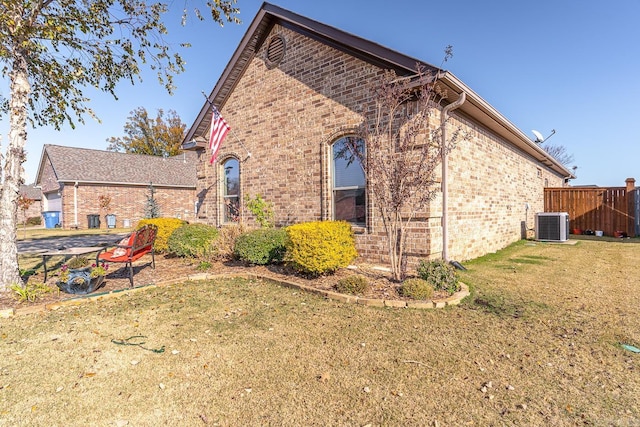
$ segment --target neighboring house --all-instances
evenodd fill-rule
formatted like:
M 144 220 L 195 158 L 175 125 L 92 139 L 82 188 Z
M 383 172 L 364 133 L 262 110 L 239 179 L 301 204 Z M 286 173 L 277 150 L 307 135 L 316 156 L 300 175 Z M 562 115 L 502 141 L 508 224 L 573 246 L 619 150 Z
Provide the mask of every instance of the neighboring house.
M 333 148 L 354 131 L 362 121 L 361 111 L 374 104 L 367 86 L 387 69 L 394 69 L 399 76 L 415 76 L 417 60 L 374 43 L 275 6 L 264 3 L 211 93 L 209 98 L 233 129 L 224 141 L 214 164 L 209 163 L 208 139 L 212 112 L 206 102 L 187 134 L 183 147 L 199 153 L 197 190 L 200 200 L 197 220 L 219 226 L 237 221 L 252 223 L 253 219 L 243 202 L 244 197 L 259 194 L 274 205 L 276 223 L 280 226 L 304 221 L 342 219 L 353 222 L 359 254 L 367 260 L 385 262 L 387 253 L 386 236 L 363 179 L 347 176 L 344 163 L 334 159 Z M 466 260 L 500 249 L 521 238 L 534 224 L 534 213 L 543 211 L 543 187 L 564 186 L 574 175 L 450 72 L 441 70 L 441 84 L 449 93 L 449 102 L 456 101 L 462 92 L 466 92 L 466 102 L 452 113 L 447 126 L 449 134 L 460 126 L 470 137 L 457 146 L 448 157 L 447 182 L 447 239 L 443 237 L 443 198 L 441 193 L 417 219 L 412 229 L 408 250 L 412 258 L 441 258 L 445 243 L 450 259 Z M 438 70 L 431 65 L 421 62 L 427 69 Z
M 154 197 L 159 207 L 161 215 L 167 217 L 177 217 L 187 220 L 194 220 L 195 216 L 196 185 L 195 158 L 194 153 L 185 153 L 171 158 L 51 145 L 44 145 L 35 183 L 41 188 L 43 197 L 42 208 L 44 212 L 58 212 L 60 225 L 64 228 L 87 228 L 96 225 L 95 218 L 87 215 L 100 215 L 100 228 L 108 227 L 104 215 L 111 214 L 116 215 L 116 227 L 134 226 L 137 221 L 144 218 L 146 202 L 150 193 L 150 184 L 155 190 Z M 99 199 L 101 195 L 112 198 L 107 212 L 101 209 Z
M 18 211 L 18 223 L 23 224 L 30 218 L 41 217 L 42 207 L 42 194 L 41 189 L 37 187 L 33 184 L 29 185 L 20 185 L 20 194 L 29 199 L 34 201 L 25 212 L 19 208 Z

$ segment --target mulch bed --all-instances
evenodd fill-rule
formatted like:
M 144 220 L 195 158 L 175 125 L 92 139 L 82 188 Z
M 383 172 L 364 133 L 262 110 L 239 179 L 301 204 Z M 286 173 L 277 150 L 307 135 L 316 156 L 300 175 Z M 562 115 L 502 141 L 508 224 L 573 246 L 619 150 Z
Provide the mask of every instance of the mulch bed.
M 188 276 L 204 272 L 211 274 L 250 274 L 263 277 L 268 277 L 301 284 L 324 290 L 335 290 L 335 285 L 340 279 L 351 275 L 358 274 L 365 276 L 369 280 L 370 289 L 368 293 L 362 296 L 368 298 L 403 300 L 408 300 L 398 293 L 399 284 L 390 280 L 390 273 L 368 264 L 359 264 L 354 268 L 341 269 L 330 275 L 315 277 L 306 277 L 296 273 L 288 267 L 283 265 L 259 266 L 249 266 L 243 263 L 234 261 L 213 263 L 209 269 L 201 270 L 197 269 L 199 262 L 161 255 L 156 255 L 156 269 L 151 268 L 150 259 L 144 258 L 134 264 L 134 282 L 136 287 L 173 280 L 186 279 Z M 78 297 L 78 295 L 61 292 L 47 293 L 34 302 L 20 302 L 15 299 L 13 292 L 0 293 L 0 309 L 25 307 L 31 304 L 45 304 Z M 100 293 L 125 289 L 129 288 L 128 270 L 119 264 L 112 264 L 111 269 L 105 278 L 104 285 L 93 293 Z M 43 277 L 42 272 L 29 277 L 29 283 L 42 282 Z M 56 289 L 56 276 L 48 278 L 48 285 Z M 434 297 L 445 297 L 448 295 L 434 295 Z

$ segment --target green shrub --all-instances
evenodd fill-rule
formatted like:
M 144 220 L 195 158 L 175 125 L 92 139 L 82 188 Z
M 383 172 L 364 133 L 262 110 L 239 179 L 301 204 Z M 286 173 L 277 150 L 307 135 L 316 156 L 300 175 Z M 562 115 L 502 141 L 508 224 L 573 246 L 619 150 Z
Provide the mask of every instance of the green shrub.
M 236 257 L 251 264 L 262 265 L 281 262 L 283 261 L 286 250 L 285 242 L 287 237 L 285 229 L 277 229 L 265 228 L 251 231 L 240 235 L 236 241 L 234 251 Z
M 158 227 L 158 231 L 154 245 L 155 252 L 166 252 L 168 249 L 168 239 L 172 233 L 187 222 L 176 218 L 153 218 L 151 219 L 144 219 L 139 221 L 136 228 L 140 228 L 145 225 L 150 224 L 156 225 Z
M 400 288 L 400 294 L 407 297 L 417 300 L 427 300 L 431 298 L 434 292 L 434 287 L 430 283 L 425 280 L 418 278 L 410 278 L 403 282 Z
M 421 260 L 417 269 L 418 276 L 431 284 L 435 290 L 440 290 L 445 291 L 450 295 L 459 290 L 459 286 L 455 268 L 443 260 L 427 261 Z
M 27 226 L 31 226 L 40 225 L 42 224 L 42 218 L 39 216 L 34 216 L 36 217 L 31 217 L 27 218 L 26 223 Z
M 351 225 L 344 221 L 318 221 L 292 225 L 287 228 L 288 239 L 287 244 L 287 257 L 295 270 L 312 275 L 318 275 L 333 272 L 338 269 L 348 266 L 357 256 Z
M 338 292 L 343 293 L 355 295 L 361 295 L 365 293 L 369 290 L 369 284 L 366 278 L 360 275 L 352 275 L 339 280 L 335 287 Z
M 217 228 L 203 224 L 185 224 L 173 232 L 169 237 L 167 242 L 168 252 L 181 257 L 198 258 L 209 255 L 213 249 L 213 243 L 218 234 Z

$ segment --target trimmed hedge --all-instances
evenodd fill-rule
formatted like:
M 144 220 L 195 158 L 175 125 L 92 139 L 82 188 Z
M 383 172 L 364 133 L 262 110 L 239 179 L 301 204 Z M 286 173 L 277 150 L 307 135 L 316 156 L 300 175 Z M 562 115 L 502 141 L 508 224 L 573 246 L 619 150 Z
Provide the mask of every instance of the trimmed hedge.
M 333 272 L 340 268 L 348 266 L 357 256 L 353 234 L 350 224 L 344 221 L 317 221 L 298 224 L 287 227 L 287 259 L 297 271 L 312 275 L 319 275 Z
M 145 225 L 150 224 L 156 225 L 158 228 L 158 233 L 154 245 L 155 252 L 166 252 L 168 249 L 168 239 L 175 230 L 186 224 L 186 221 L 175 218 L 153 218 L 151 219 L 144 219 L 139 221 L 136 228 L 140 228 Z
M 239 236 L 235 242 L 234 253 L 237 258 L 252 264 L 263 265 L 282 262 L 286 252 L 286 244 L 287 234 L 285 229 L 278 229 L 266 228 L 250 231 Z
M 185 224 L 173 232 L 169 237 L 167 243 L 169 252 L 178 256 L 183 257 L 195 258 L 204 257 L 210 255 L 213 249 L 213 241 L 218 237 L 218 232 L 217 228 L 203 224 Z

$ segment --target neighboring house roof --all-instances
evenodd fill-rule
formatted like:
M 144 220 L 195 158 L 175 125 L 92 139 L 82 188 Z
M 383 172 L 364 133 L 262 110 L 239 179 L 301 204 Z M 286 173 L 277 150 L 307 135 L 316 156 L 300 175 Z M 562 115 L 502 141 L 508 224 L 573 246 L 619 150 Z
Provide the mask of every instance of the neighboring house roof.
M 263 3 L 210 95 L 209 100 L 221 110 L 232 91 L 274 25 L 278 24 L 295 31 L 385 69 L 393 69 L 400 75 L 415 75 L 418 64 L 440 74 L 440 82 L 445 85 L 450 95 L 450 102 L 454 102 L 462 92 L 466 93 L 466 102 L 455 111 L 470 117 L 564 177 L 572 179 L 576 178 L 567 168 L 532 141 L 532 140 L 489 104 L 451 73 L 369 41 L 289 11 L 268 3 Z M 184 147 L 201 146 L 193 142 L 195 136 L 206 135 L 210 125 L 209 103 L 205 101 L 198 116 L 186 135 Z
M 29 199 L 38 201 L 42 199 L 42 193 L 41 189 L 36 187 L 36 186 L 32 184 L 30 185 L 21 185 L 20 188 L 20 194 L 25 196 L 25 197 Z
M 112 184 L 147 185 L 151 184 L 159 186 L 184 187 L 196 187 L 196 157 L 195 153 L 186 152 L 177 156 L 166 158 L 155 156 L 125 153 L 45 144 L 43 150 L 38 170 L 36 183 L 40 183 L 45 164 L 49 160 L 58 182 L 66 183 L 70 182 Z

